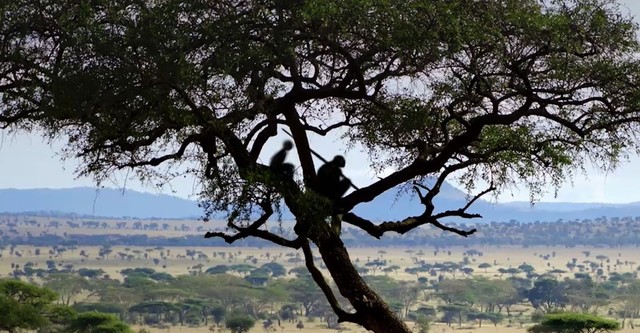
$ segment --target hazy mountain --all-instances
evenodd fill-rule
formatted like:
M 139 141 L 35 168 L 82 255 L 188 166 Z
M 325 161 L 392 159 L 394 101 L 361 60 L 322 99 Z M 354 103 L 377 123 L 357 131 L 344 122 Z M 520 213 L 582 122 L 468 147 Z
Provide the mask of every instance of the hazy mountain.
M 161 218 L 174 218 L 197 217 L 203 214 L 195 201 L 188 200 L 168 195 L 160 194 L 145 193 L 129 190 L 125 191 L 107 188 L 99 189 L 84 187 L 77 188 L 57 189 L 0 189 L 0 212 L 8 212 L 12 213 L 48 211 L 100 216 L 150 218 L 154 217 Z
M 147 218 L 193 218 L 202 216 L 202 211 L 194 201 L 163 194 L 144 193 L 131 190 L 98 189 L 84 187 L 64 189 L 0 189 L 0 212 L 16 213 L 29 212 L 54 212 L 73 213 L 82 215 Z M 483 200 L 478 200 L 467 212 L 481 214 L 485 218 L 477 221 L 507 221 L 511 220 L 526 221 L 555 221 L 559 219 L 591 219 L 604 216 L 640 216 L 640 203 L 618 204 L 590 203 L 536 203 L 533 207 L 527 202 L 513 202 L 496 204 Z M 396 189 L 388 191 L 371 202 L 362 204 L 356 207 L 355 212 L 366 218 L 373 220 L 396 220 L 409 216 L 421 214 L 424 208 L 413 191 Z M 453 186 L 445 183 L 435 200 L 436 212 L 461 208 L 466 202 L 467 198 L 466 194 Z M 291 215 L 284 211 L 283 220 L 291 219 Z

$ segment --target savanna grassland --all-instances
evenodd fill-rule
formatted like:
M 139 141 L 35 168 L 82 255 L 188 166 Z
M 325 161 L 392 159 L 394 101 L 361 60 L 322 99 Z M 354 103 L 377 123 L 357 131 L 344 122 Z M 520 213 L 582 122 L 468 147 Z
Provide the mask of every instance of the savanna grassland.
M 218 331 L 210 320 L 188 324 L 182 316 L 170 323 L 168 311 L 158 323 L 151 313 L 148 325 L 141 325 L 144 315 L 129 311 L 133 306 L 150 302 L 176 303 L 196 297 L 222 297 L 219 291 L 228 287 L 223 283 L 199 295 L 198 289 L 173 294 L 171 290 L 193 284 L 220 283 L 219 276 L 227 276 L 230 290 L 239 286 L 256 291 L 285 289 L 274 296 L 253 294 L 247 296 L 253 304 L 250 310 L 260 314 L 256 325 L 251 332 L 264 332 L 263 319 L 282 317 L 282 306 L 294 305 L 295 320 L 281 320 L 272 326 L 279 332 L 314 332 L 329 331 L 330 313 L 322 310 L 322 294 L 309 295 L 318 298 L 316 305 L 304 304 L 304 294 L 287 293 L 296 288 L 293 281 L 303 279 L 304 265 L 301 252 L 275 247 L 235 246 L 141 246 L 110 245 L 112 235 L 143 235 L 151 239 L 155 237 L 184 237 L 203 234 L 202 222 L 172 220 L 144 221 L 109 219 L 73 220 L 69 223 L 59 218 L 5 216 L 0 228 L 3 236 L 0 254 L 0 277 L 12 276 L 61 289 L 71 305 L 104 302 L 114 303 L 113 295 L 125 294 L 116 303 L 129 312 L 126 317 L 133 326 L 154 332 L 169 331 L 189 332 Z M 421 310 L 429 316 L 431 332 L 443 333 L 452 332 L 521 332 L 533 322 L 536 313 L 551 310 L 526 298 L 527 289 L 534 289 L 535 281 L 546 279 L 566 283 L 567 290 L 582 283 L 587 276 L 591 290 L 581 290 L 575 298 L 558 301 L 557 309 L 579 309 L 623 320 L 628 331 L 640 306 L 633 308 L 633 301 L 620 296 L 636 286 L 640 247 L 570 246 L 493 246 L 483 245 L 435 247 L 425 242 L 419 246 L 369 247 L 350 246 L 350 257 L 370 282 L 411 324 Z M 11 242 L 18 237 L 29 236 L 34 238 L 51 236 L 88 235 L 102 237 L 101 245 L 86 245 L 73 242 L 51 246 L 41 246 Z M 501 294 L 501 289 L 471 295 L 466 291 L 488 287 L 487 280 L 514 283 L 505 293 L 513 292 L 510 300 L 491 301 L 492 293 Z M 158 273 L 166 273 L 163 279 L 141 282 L 135 269 L 150 269 Z M 453 304 L 464 304 L 466 311 L 474 311 L 464 319 L 446 318 Z M 74 292 L 51 281 L 66 277 L 83 285 Z M 276 263 L 283 268 L 282 273 L 264 272 L 263 268 Z M 246 307 L 230 301 L 223 305 L 229 311 Z M 96 276 L 76 279 L 79 273 L 89 271 L 101 272 Z M 483 312 L 499 313 L 498 319 L 478 317 Z M 145 289 L 149 292 L 134 297 L 125 293 L 129 291 Z M 361 328 L 341 323 L 341 329 L 361 332 Z M 316 265 L 328 276 L 317 257 Z M 166 275 L 177 279 L 169 282 Z M 295 327 L 300 321 L 305 328 Z M 525 280 L 532 285 L 522 287 Z M 504 286 L 498 282 L 491 287 Z M 606 292 L 607 296 L 594 296 Z

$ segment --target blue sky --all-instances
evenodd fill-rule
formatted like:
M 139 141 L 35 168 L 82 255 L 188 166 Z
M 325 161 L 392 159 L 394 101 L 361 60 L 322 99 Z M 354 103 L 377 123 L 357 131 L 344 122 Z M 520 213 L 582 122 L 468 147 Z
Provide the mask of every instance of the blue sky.
M 87 178 L 76 178 L 74 172 L 78 161 L 70 160 L 62 162 L 57 153 L 62 146 L 61 141 L 48 146 L 38 134 L 12 134 L 0 131 L 0 188 L 63 188 L 81 186 L 95 186 L 94 182 Z M 588 167 L 587 176 L 579 175 L 563 185 L 555 199 L 551 187 L 548 194 L 542 197 L 542 201 L 569 202 L 601 202 L 620 203 L 640 201 L 640 157 L 634 155 L 614 172 L 606 174 Z M 103 184 L 110 187 L 124 187 L 130 189 L 177 195 L 183 197 L 189 197 L 194 191 L 194 181 L 182 179 L 172 182 L 162 189 L 147 187 L 134 180 L 126 180 L 126 174 L 114 175 L 112 184 Z M 314 147 L 325 147 L 317 149 L 322 155 L 330 157 L 335 153 L 346 153 L 347 161 L 362 161 L 367 159 L 357 150 L 347 152 L 339 149 L 339 143 L 330 139 L 312 138 L 311 142 Z M 368 165 L 353 165 L 349 163 L 344 173 L 350 176 L 356 185 L 365 185 L 373 181 L 376 176 L 369 170 Z M 515 189 L 506 192 L 497 197 L 497 201 L 527 201 L 529 196 L 525 188 L 521 190 Z M 625 0 L 621 2 L 623 11 L 628 11 L 637 19 L 640 15 L 640 0 Z M 262 157 L 266 163 L 270 154 L 281 146 L 281 139 L 274 139 L 271 146 Z

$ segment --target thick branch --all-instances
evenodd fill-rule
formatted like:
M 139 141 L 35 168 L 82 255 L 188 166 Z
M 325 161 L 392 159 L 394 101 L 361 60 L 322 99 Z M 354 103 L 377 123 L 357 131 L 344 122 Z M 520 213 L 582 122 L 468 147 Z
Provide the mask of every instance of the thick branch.
M 357 324 L 361 324 L 357 320 L 357 315 L 346 312 L 341 307 L 331 288 L 318 268 L 314 265 L 313 258 L 313 254 L 307 239 L 301 241 L 303 251 L 305 258 L 305 263 L 308 270 L 316 283 L 325 295 L 332 309 L 338 317 L 338 322 L 352 322 Z
M 257 161 L 258 157 L 264 146 L 268 140 L 270 138 L 277 135 L 277 121 L 274 116 L 267 114 L 266 127 L 258 133 L 251 149 L 250 154 L 253 161 Z
M 459 235 L 466 237 L 476 232 L 476 229 L 466 230 L 461 230 L 443 225 L 434 217 L 425 215 L 410 217 L 400 221 L 386 221 L 379 224 L 376 224 L 351 212 L 343 215 L 343 221 L 352 225 L 360 228 L 376 238 L 380 239 L 384 233 L 392 231 L 401 234 L 406 233 L 422 225 L 431 224 L 440 229 L 446 231 L 453 232 Z M 478 214 L 461 213 L 458 215 L 446 215 L 449 216 L 457 216 L 465 218 L 482 217 Z
M 231 244 L 238 240 L 249 237 L 257 237 L 274 243 L 283 246 L 296 249 L 300 248 L 301 244 L 302 244 L 300 239 L 290 240 L 284 238 L 267 231 L 258 228 L 262 227 L 273 214 L 273 210 L 270 205 L 264 204 L 262 206 L 265 211 L 263 215 L 247 227 L 241 227 L 233 223 L 229 223 L 231 227 L 238 232 L 232 236 L 222 232 L 206 232 L 203 238 L 212 238 L 217 237 L 221 238 L 227 243 Z
M 311 155 L 311 150 L 306 132 L 297 112 L 293 105 L 284 109 L 283 113 L 291 131 L 292 136 L 294 140 L 296 148 L 300 161 L 305 182 L 315 179 L 315 169 L 313 159 Z

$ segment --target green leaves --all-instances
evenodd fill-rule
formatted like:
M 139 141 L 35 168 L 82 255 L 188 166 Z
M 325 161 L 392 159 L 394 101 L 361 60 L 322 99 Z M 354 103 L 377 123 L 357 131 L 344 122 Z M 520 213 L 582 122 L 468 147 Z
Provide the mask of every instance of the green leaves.
M 11 280 L 5 279 L 0 281 L 0 329 L 12 332 L 19 328 L 33 330 L 45 327 L 50 324 L 48 317 L 49 310 L 53 307 L 52 303 L 56 300 L 57 296 L 54 292 L 48 289 L 17 280 Z
M 79 313 L 71 322 L 68 329 L 69 332 L 78 333 L 132 333 L 133 331 L 128 325 L 120 321 L 115 315 L 93 312 Z
M 342 145 L 366 148 L 373 170 L 392 174 L 348 195 L 338 209 L 347 212 L 397 186 L 427 179 L 455 177 L 471 191 L 480 180 L 501 190 L 521 181 L 529 187 L 533 199 L 552 185 L 556 187 L 591 160 L 603 168 L 613 168 L 629 154 L 639 152 L 640 106 L 637 25 L 620 13 L 614 0 L 506 0 L 502 1 L 446 0 L 351 0 L 218 2 L 208 3 L 173 0 L 152 3 L 127 0 L 82 2 L 39 0 L 17 0 L 0 5 L 0 127 L 44 131 L 47 136 L 68 138 L 65 156 L 81 158 L 79 173 L 101 181 L 113 176 L 115 170 L 132 168 L 141 181 L 157 185 L 182 176 L 194 179 L 207 213 L 228 213 L 231 229 L 295 247 L 296 243 L 256 228 L 241 228 L 257 214 L 265 213 L 264 221 L 276 212 L 283 200 L 298 220 L 322 221 L 328 212 L 308 190 L 316 175 L 309 144 L 311 133 L 340 137 Z M 266 150 L 281 126 L 294 132 L 302 177 L 290 186 L 278 186 L 264 162 Z M 400 224 L 388 224 L 382 230 L 346 214 L 378 238 L 385 231 L 398 231 Z M 409 218 L 401 228 L 403 233 L 429 221 Z M 476 215 L 450 211 L 453 215 L 472 217 Z
M 574 313 L 557 313 L 555 314 L 547 314 L 541 323 L 528 329 L 529 332 L 534 333 L 547 333 L 545 332 L 564 333 L 574 332 L 583 333 L 593 333 L 608 332 L 620 329 L 620 324 L 614 320 L 602 318 L 592 314 Z

